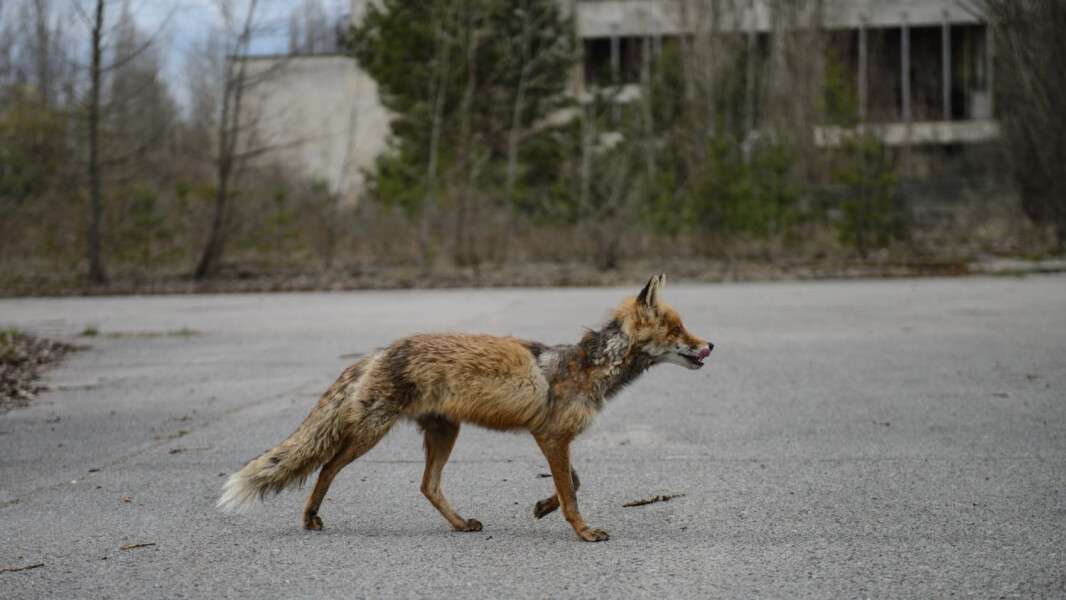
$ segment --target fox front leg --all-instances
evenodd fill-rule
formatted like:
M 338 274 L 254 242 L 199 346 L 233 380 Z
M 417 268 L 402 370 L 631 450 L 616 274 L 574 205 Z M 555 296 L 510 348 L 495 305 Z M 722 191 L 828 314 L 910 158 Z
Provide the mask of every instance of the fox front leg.
M 533 513 L 536 519 L 540 519 L 558 509 L 560 505 L 557 493 L 551 496 L 539 501 L 535 504 Z M 580 489 L 580 481 L 575 469 L 571 469 L 571 476 L 573 487 L 575 493 Z
M 577 534 L 582 540 L 592 542 L 606 541 L 610 538 L 606 531 L 590 527 L 585 521 L 578 509 L 577 500 L 574 490 L 569 452 L 570 439 L 556 439 L 536 437 L 537 442 L 547 459 L 556 487 L 558 499 L 564 516 Z

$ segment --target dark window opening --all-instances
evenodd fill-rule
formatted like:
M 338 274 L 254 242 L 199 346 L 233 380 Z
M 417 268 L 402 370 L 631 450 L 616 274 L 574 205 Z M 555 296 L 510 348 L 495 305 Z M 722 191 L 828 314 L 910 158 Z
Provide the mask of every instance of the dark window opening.
M 868 65 L 867 84 L 868 88 L 867 109 L 867 119 L 872 122 L 893 122 L 901 119 L 902 94 L 901 75 L 901 28 L 873 28 L 867 30 L 867 59 Z
M 605 38 L 590 38 L 584 40 L 585 64 L 585 79 L 590 85 L 603 87 L 622 84 L 635 84 L 641 82 L 641 73 L 644 67 L 644 51 L 653 45 L 653 37 L 629 37 Z
M 937 121 L 945 118 L 943 107 L 943 73 L 942 38 L 943 30 L 940 25 L 930 27 L 914 27 L 909 30 L 910 42 L 910 70 L 909 74 L 911 99 L 911 118 L 916 121 Z
M 988 77 L 987 44 L 987 31 L 985 25 L 956 25 L 951 27 L 951 78 L 952 82 L 951 99 L 952 118 L 958 120 L 991 118 L 992 105 Z

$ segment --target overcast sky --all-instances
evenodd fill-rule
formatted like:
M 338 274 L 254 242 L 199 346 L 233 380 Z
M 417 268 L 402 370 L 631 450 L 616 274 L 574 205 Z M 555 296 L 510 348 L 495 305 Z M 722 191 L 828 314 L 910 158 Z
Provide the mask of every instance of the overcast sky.
M 130 0 L 130 10 L 145 36 L 160 32 L 158 44 L 171 91 L 182 106 L 186 105 L 187 91 L 182 83 L 185 56 L 203 40 L 207 31 L 221 23 L 217 0 Z M 304 5 L 303 0 L 259 0 L 256 21 L 262 32 L 253 40 L 252 49 L 253 54 L 266 54 L 284 52 L 288 49 L 287 27 L 292 11 Z M 334 19 L 350 12 L 351 0 L 320 0 L 327 14 Z M 233 0 L 237 14 L 243 16 L 247 0 Z M 117 16 L 121 10 L 118 2 L 114 2 L 112 16 Z M 92 4 L 92 0 L 74 0 L 80 2 L 85 10 Z
M 131 10 L 144 31 L 154 31 L 164 24 L 173 52 L 179 54 L 187 50 L 189 45 L 202 38 L 204 30 L 220 22 L 216 0 L 131 0 Z M 289 17 L 293 10 L 303 5 L 302 0 L 260 0 L 256 21 L 265 27 L 273 29 L 272 34 L 260 35 L 253 44 L 253 51 L 257 53 L 284 52 L 287 48 L 287 34 L 286 29 Z M 350 11 L 350 0 L 320 0 L 328 15 L 337 17 Z M 235 0 L 234 4 L 239 8 L 246 6 L 245 0 Z M 243 16 L 243 9 L 234 12 Z

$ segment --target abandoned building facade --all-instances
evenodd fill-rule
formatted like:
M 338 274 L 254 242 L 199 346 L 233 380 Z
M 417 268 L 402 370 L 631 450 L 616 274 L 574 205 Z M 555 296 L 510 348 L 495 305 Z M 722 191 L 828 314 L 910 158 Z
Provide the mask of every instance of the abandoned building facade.
M 771 62 L 779 48 L 775 41 L 794 27 L 820 27 L 826 36 L 830 53 L 858 94 L 858 121 L 891 145 L 948 144 L 984 142 L 999 135 L 993 116 L 991 34 L 971 5 L 955 0 L 829 0 L 806 3 L 805 9 L 786 17 L 774 9 L 774 0 L 739 0 L 735 2 L 639 0 L 589 0 L 576 3 L 576 22 L 584 47 L 584 68 L 581 75 L 587 85 L 638 86 L 645 53 L 657 54 L 663 46 L 699 32 L 710 32 L 743 37 L 751 50 L 749 60 Z M 840 128 L 819 127 L 813 132 L 819 145 L 831 146 L 840 142 Z
M 665 47 L 706 31 L 736 37 L 749 46 L 748 60 L 773 61 L 779 48 L 775 41 L 791 29 L 816 27 L 825 33 L 828 52 L 857 96 L 857 120 L 850 124 L 819 124 L 810 132 L 817 147 L 833 148 L 854 131 L 870 132 L 892 147 L 953 148 L 991 143 L 999 137 L 994 100 L 994 46 L 991 32 L 968 0 L 824 0 L 807 2 L 786 21 L 782 16 L 782 0 L 560 0 L 573 16 L 582 47 L 583 63 L 572 75 L 577 94 L 592 88 L 616 87 L 620 100 L 639 96 L 641 69 Z M 257 135 L 281 148 L 273 159 L 283 161 L 324 182 L 334 194 L 354 202 L 361 192 L 363 172 L 387 146 L 389 116 L 379 101 L 376 84 L 352 58 L 334 54 L 290 57 L 247 57 L 253 69 L 277 69 L 267 84 L 251 90 L 247 109 L 256 114 Z M 352 0 L 350 19 L 361 19 L 369 0 Z M 751 110 L 750 125 L 753 132 L 759 130 L 758 109 Z M 758 107 L 757 89 L 749 85 L 750 106 Z

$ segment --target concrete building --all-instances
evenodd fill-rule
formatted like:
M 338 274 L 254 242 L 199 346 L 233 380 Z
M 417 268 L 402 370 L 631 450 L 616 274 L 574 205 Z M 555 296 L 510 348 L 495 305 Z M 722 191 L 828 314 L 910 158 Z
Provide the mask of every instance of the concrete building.
M 242 120 L 249 124 L 254 147 L 272 148 L 263 158 L 264 162 L 283 165 L 322 183 L 346 205 L 356 202 L 363 187 L 364 171 L 385 148 L 389 131 L 388 113 L 380 103 L 376 82 L 349 57 L 340 55 L 313 55 L 309 56 L 248 57 L 247 76 L 255 84 L 248 89 Z
M 828 35 L 828 42 L 858 93 L 860 129 L 873 132 L 889 145 L 963 144 L 990 141 L 999 136 L 993 105 L 993 46 L 991 34 L 970 2 L 963 0 L 823 0 L 817 15 L 812 12 L 817 3 L 805 2 L 808 13 L 790 21 L 821 27 Z M 653 54 L 670 40 L 700 32 L 745 35 L 762 56 L 773 54 L 775 34 L 795 25 L 779 22 L 771 6 L 781 4 L 765 0 L 727 0 L 714 3 L 689 0 L 583 0 L 576 2 L 576 19 L 586 58 L 583 73 L 584 85 L 637 86 L 645 51 Z M 835 147 L 849 131 L 838 127 L 817 127 L 813 133 L 818 146 Z M 621 97 L 634 97 L 634 93 L 625 89 Z
M 816 144 L 830 149 L 855 130 L 871 131 L 891 146 L 959 145 L 992 141 L 1000 135 L 993 100 L 993 46 L 991 34 L 967 0 L 822 0 L 819 13 L 791 21 L 820 25 L 858 93 L 860 125 L 854 129 L 818 125 L 812 132 Z M 387 145 L 388 115 L 380 103 L 375 82 L 348 56 L 313 56 L 248 58 L 253 72 L 276 71 L 252 91 L 248 104 L 260 138 L 280 147 L 269 159 L 279 160 L 323 181 L 340 197 L 355 201 L 363 188 L 362 172 Z M 590 86 L 622 86 L 621 99 L 639 97 L 639 78 L 645 52 L 655 53 L 672 40 L 704 31 L 747 36 L 750 44 L 766 57 L 774 53 L 774 34 L 789 26 L 777 21 L 771 0 L 718 0 L 712 21 L 709 0 L 560 0 L 574 14 L 586 61 L 574 79 L 579 91 Z M 351 19 L 362 18 L 368 0 L 352 0 Z

